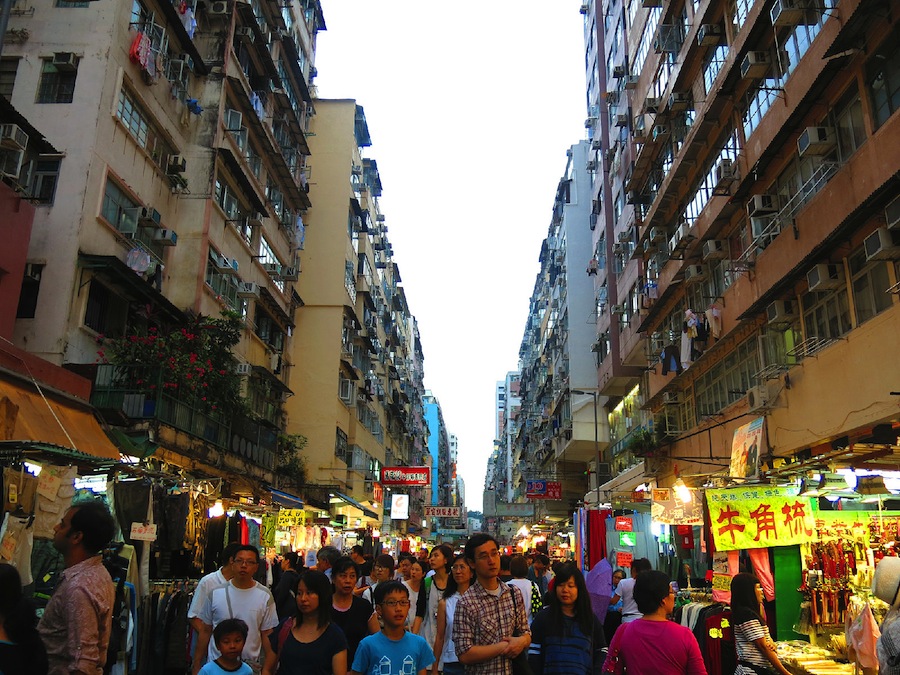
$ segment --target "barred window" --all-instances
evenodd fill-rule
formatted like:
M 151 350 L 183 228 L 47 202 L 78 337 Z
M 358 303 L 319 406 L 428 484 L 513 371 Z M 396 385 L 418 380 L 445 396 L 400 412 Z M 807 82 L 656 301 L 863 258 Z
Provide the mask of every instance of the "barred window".
M 37 103 L 42 104 L 48 103 L 55 104 L 73 102 L 75 84 L 77 76 L 77 65 L 70 70 L 61 70 L 53 64 L 53 59 L 48 58 L 43 60 L 42 70 L 38 90 Z
M 153 122 L 151 117 L 126 88 L 122 87 L 120 91 L 117 112 L 117 116 L 138 144 L 149 153 L 153 161 L 161 168 L 166 169 L 165 164 L 169 155 L 176 154 L 173 148 L 164 138 Z

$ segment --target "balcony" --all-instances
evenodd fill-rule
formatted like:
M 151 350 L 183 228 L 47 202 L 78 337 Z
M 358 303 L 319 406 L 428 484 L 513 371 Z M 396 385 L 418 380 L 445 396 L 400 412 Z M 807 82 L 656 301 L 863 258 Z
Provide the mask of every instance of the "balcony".
M 90 402 L 113 424 L 132 424 L 139 421 L 157 421 L 216 447 L 242 456 L 248 461 L 267 470 L 274 470 L 277 430 L 242 416 L 234 416 L 209 408 L 201 401 L 180 398 L 176 390 L 167 387 L 159 369 L 141 366 L 120 366 L 101 363 L 97 370 Z

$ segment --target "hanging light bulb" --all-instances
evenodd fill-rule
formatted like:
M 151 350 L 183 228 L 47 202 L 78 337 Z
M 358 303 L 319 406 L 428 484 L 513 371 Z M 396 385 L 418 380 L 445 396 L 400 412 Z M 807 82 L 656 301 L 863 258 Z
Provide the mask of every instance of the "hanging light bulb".
M 692 502 L 693 496 L 691 489 L 686 485 L 682 478 L 678 477 L 674 484 L 673 488 L 676 495 L 682 502 L 687 503 Z
M 208 513 L 210 518 L 218 517 L 224 515 L 225 511 L 223 503 L 221 500 L 217 500 L 212 507 L 208 508 Z

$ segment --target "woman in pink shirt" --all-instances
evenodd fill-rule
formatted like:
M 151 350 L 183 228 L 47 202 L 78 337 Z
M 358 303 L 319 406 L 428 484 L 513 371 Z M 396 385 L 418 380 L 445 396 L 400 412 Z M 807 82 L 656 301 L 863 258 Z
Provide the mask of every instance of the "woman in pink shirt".
M 613 638 L 603 670 L 607 673 L 622 673 L 623 666 L 629 675 L 707 675 L 702 656 L 697 641 L 689 629 L 668 620 L 668 616 L 674 611 L 675 593 L 671 586 L 671 579 L 663 572 L 650 570 L 637 575 L 634 590 L 634 599 L 643 617 L 631 623 L 622 625 Z

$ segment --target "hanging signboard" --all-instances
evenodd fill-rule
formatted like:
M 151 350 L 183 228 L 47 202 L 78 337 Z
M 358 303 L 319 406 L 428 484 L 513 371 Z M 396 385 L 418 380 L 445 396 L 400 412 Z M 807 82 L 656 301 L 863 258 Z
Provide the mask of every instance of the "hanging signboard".
M 615 531 L 624 532 L 633 532 L 633 522 L 631 518 L 626 516 L 615 516 Z
M 305 524 L 307 512 L 302 509 L 282 509 L 277 513 L 276 528 L 279 529 L 287 529 L 294 526 L 301 526 Z
M 706 490 L 706 497 L 712 533 L 716 549 L 720 551 L 786 546 L 817 540 L 812 498 L 797 495 L 798 488 L 780 488 L 768 486 L 755 486 L 736 489 Z
M 652 491 L 653 501 L 651 507 L 651 517 L 654 522 L 671 525 L 703 525 L 703 504 L 701 494 L 696 490 L 689 488 L 691 499 L 686 501 L 679 496 L 679 492 L 666 488 L 657 488 Z
M 460 518 L 462 515 L 462 507 L 454 506 L 424 506 L 424 516 L 427 517 L 455 518 Z
M 759 473 L 759 458 L 765 451 L 763 445 L 764 441 L 763 430 L 765 417 L 759 417 L 735 430 L 732 442 L 732 449 L 729 475 L 733 477 L 746 478 L 757 478 Z
M 561 499 L 561 483 L 540 479 L 538 480 L 530 480 L 526 481 L 526 498 L 533 499 L 548 499 L 557 500 Z
M 383 467 L 381 471 L 382 485 L 423 486 L 427 486 L 430 481 L 430 467 Z
M 633 554 L 629 552 L 618 551 L 616 554 L 616 567 L 625 568 L 625 567 L 630 568 L 633 560 Z
M 392 520 L 405 520 L 409 518 L 409 494 L 392 494 L 391 509 L 391 514 L 390 516 Z

